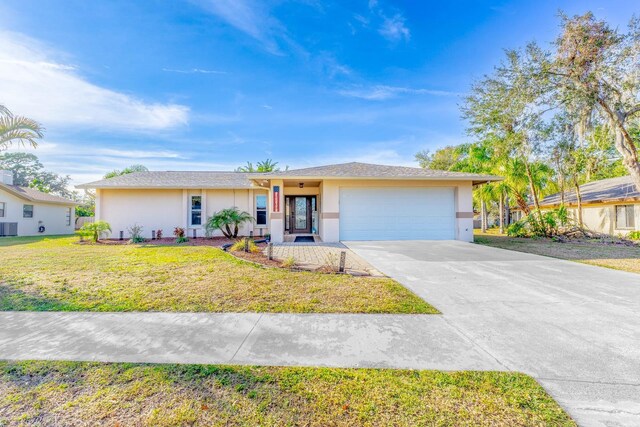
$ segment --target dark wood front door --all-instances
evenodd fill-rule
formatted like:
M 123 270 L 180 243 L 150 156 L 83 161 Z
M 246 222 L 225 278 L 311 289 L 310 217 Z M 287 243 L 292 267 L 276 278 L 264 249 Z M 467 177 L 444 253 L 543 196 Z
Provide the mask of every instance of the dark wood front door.
M 287 199 L 288 231 L 291 233 L 310 233 L 312 228 L 314 203 L 311 202 L 315 196 L 288 196 Z

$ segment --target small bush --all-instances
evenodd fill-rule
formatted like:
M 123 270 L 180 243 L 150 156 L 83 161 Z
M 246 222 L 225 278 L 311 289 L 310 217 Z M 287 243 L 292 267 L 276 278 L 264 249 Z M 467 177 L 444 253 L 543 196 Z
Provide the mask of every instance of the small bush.
M 186 232 L 184 228 L 180 227 L 175 227 L 173 233 L 176 238 L 176 243 L 180 244 L 188 241 L 188 239 L 185 234 L 186 234 Z
M 237 241 L 230 247 L 230 251 L 235 252 L 241 252 L 245 251 L 245 243 L 244 239 L 242 239 Z M 260 253 L 261 249 L 257 246 L 253 240 L 249 240 L 248 245 L 248 251 L 252 253 Z
M 90 237 L 96 243 L 100 238 L 108 236 L 112 232 L 110 224 L 104 221 L 97 221 L 92 223 L 85 223 L 82 227 L 77 233 L 82 236 L 86 237 Z
M 287 268 L 291 268 L 295 267 L 296 263 L 296 259 L 292 256 L 290 256 L 282 262 L 282 267 Z
M 507 235 L 514 237 L 552 237 L 557 235 L 571 226 L 575 226 L 575 222 L 569 218 L 567 209 L 563 206 L 556 209 L 544 212 L 536 211 L 532 212 L 528 215 L 520 220 L 510 225 L 507 229 Z
M 627 235 L 627 239 L 632 240 L 640 240 L 640 230 L 638 231 L 633 231 L 628 233 Z
M 162 229 L 160 229 L 156 231 L 156 238 L 158 239 L 162 239 L 163 235 L 163 233 Z
M 134 224 L 134 225 L 128 228 L 127 230 L 130 236 L 129 244 L 130 243 L 141 243 L 145 241 L 145 240 L 142 236 L 143 227 L 136 224 Z

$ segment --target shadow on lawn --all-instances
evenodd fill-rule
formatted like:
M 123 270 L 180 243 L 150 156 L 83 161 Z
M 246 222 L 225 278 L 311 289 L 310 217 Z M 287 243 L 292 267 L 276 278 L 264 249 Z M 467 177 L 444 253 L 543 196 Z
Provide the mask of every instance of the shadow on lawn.
M 11 237 L 0 237 L 0 247 L 7 247 L 12 246 L 29 244 L 41 242 L 47 240 L 52 240 L 63 239 L 68 238 L 74 235 L 50 235 L 48 236 L 33 236 Z
M 74 311 L 75 307 L 68 303 L 52 298 L 45 297 L 35 294 L 27 293 L 8 284 L 0 283 L 0 311 Z

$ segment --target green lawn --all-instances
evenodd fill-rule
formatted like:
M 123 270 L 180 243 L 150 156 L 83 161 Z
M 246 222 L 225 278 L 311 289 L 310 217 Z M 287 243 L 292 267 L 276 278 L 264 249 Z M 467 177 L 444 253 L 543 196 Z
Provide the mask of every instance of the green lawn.
M 264 268 L 237 259 L 214 247 L 201 246 L 107 245 L 79 245 L 76 237 L 58 237 L 54 238 L 0 238 L 0 310 L 65 311 L 178 311 L 201 312 L 313 312 L 334 313 L 343 312 L 366 313 L 437 313 L 437 310 L 392 279 L 292 271 L 270 268 Z
M 281 426 L 286 425 L 323 426 L 413 426 L 417 425 L 450 426 L 575 426 L 574 422 L 532 378 L 518 373 L 413 371 L 399 370 L 251 367 L 200 365 L 156 365 L 29 361 L 25 362 L 0 362 L 0 425 L 40 425 L 177 426 Z
M 597 239 L 582 239 L 561 243 L 547 238 L 517 238 L 499 234 L 494 230 L 490 230 L 486 233 L 475 232 L 475 243 L 500 248 L 569 260 L 636 273 L 640 273 L 640 245 L 631 246 L 601 241 Z

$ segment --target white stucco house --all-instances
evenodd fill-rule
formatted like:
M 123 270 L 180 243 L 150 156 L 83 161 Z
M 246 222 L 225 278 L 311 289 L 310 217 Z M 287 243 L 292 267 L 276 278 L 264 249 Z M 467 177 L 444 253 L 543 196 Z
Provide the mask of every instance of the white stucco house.
M 162 229 L 165 236 L 170 236 L 176 226 L 188 228 L 190 237 L 195 229 L 198 236 L 203 236 L 205 220 L 221 209 L 235 207 L 248 212 L 256 219 L 242 228 L 241 234 L 258 236 L 270 234 L 273 242 L 289 241 L 300 235 L 312 236 L 318 241 L 442 239 L 473 240 L 472 188 L 476 185 L 501 179 L 500 177 L 395 166 L 355 163 L 349 163 L 267 173 L 154 171 L 133 173 L 77 186 L 82 189 L 96 189 L 96 219 L 109 222 L 115 235 L 135 224 L 144 226 L 144 237 L 150 238 L 154 230 Z
M 74 234 L 75 207 L 77 203 L 71 200 L 46 193 L 30 188 L 13 185 L 13 175 L 11 171 L 0 171 L 0 237 L 15 236 L 60 235 Z

